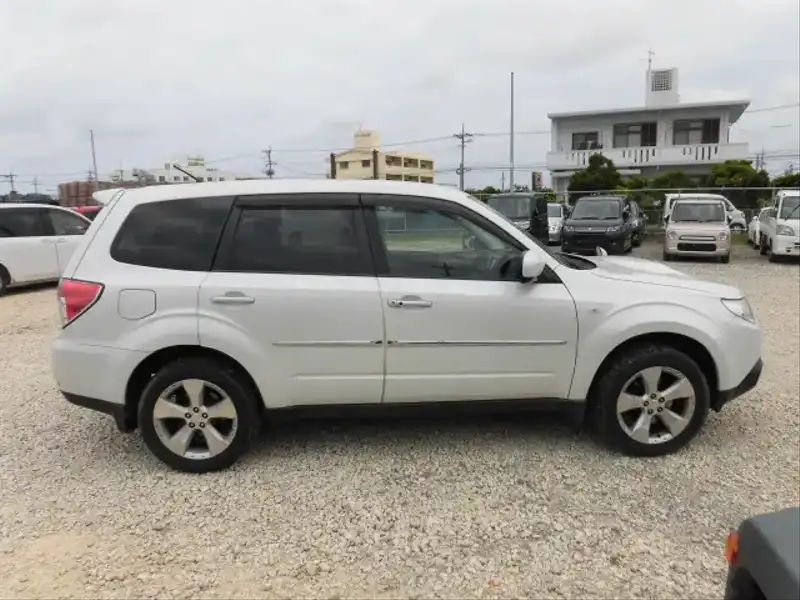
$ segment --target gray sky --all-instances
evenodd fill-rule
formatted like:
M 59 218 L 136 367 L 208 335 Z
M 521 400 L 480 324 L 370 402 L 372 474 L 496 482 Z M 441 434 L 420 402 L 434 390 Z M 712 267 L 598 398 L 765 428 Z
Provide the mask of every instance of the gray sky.
M 358 126 L 379 130 L 385 143 L 441 137 L 457 132 L 463 120 L 471 132 L 500 133 L 509 131 L 508 72 L 516 71 L 517 131 L 549 130 L 546 112 L 643 105 L 647 47 L 656 51 L 654 67 L 679 67 L 682 101 L 750 98 L 754 109 L 800 102 L 800 10 L 798 0 L 439 0 L 227 0 L 1 0 L 0 11 L 0 173 L 18 172 L 18 189 L 29 190 L 35 173 L 47 188 L 85 173 L 91 166 L 88 129 L 95 129 L 101 175 L 120 167 L 153 167 L 176 155 L 198 152 L 210 159 L 240 157 L 216 163 L 221 168 L 258 172 L 260 149 L 273 145 L 278 175 L 323 174 L 326 153 L 285 150 L 348 147 Z M 734 130 L 734 140 L 751 142 L 751 151 L 800 153 L 800 109 L 746 113 Z M 499 167 L 509 164 L 507 135 L 477 138 L 468 148 L 468 164 Z M 522 135 L 517 138 L 518 167 L 543 169 L 549 135 Z M 409 147 L 433 155 L 439 169 L 455 168 L 458 158 L 457 141 L 448 139 Z M 500 183 L 500 170 L 476 170 L 466 175 L 470 187 Z M 783 170 L 790 157 L 770 162 L 771 169 Z M 455 173 L 441 173 L 438 182 L 456 182 Z M 520 172 L 516 180 L 530 180 L 528 172 Z M 9 188 L 0 178 L 0 194 Z

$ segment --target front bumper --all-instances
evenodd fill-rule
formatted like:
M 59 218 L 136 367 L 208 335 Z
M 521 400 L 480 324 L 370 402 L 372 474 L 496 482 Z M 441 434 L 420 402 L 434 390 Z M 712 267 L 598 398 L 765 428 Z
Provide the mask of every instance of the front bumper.
M 594 253 L 596 248 L 600 247 L 610 253 L 622 253 L 625 249 L 628 232 L 612 233 L 586 234 L 579 232 L 571 232 L 573 233 L 562 232 L 561 236 L 562 250 L 566 252 L 571 252 L 575 253 L 588 252 Z
M 763 361 L 760 357 L 755 365 L 739 384 L 733 388 L 728 390 L 721 390 L 717 392 L 716 397 L 712 399 L 711 408 L 717 412 L 727 403 L 753 389 L 757 384 L 760 378 L 763 368 Z
M 730 240 L 700 241 L 691 241 L 667 238 L 665 242 L 665 253 L 674 256 L 715 257 L 723 257 L 729 255 L 731 251 L 731 247 Z
M 774 237 L 772 250 L 773 254 L 781 256 L 800 256 L 800 239 L 794 236 L 788 236 L 778 235 Z

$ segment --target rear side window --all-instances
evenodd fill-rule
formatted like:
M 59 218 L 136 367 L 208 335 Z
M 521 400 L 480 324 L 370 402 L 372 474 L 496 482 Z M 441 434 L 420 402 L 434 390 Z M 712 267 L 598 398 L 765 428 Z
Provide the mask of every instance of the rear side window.
M 48 235 L 45 231 L 41 213 L 41 209 L 25 208 L 0 210 L 0 238 L 19 237 L 38 237 Z
M 58 236 L 67 235 L 81 235 L 85 233 L 89 226 L 85 219 L 79 216 L 63 210 L 53 209 L 45 209 L 46 218 L 50 221 L 54 234 Z
M 192 198 L 142 204 L 134 207 L 122 225 L 111 247 L 111 258 L 122 263 L 158 268 L 191 271 L 206 271 L 210 270 L 219 239 L 233 202 L 233 198 Z
M 362 212 L 358 207 L 323 207 L 272 206 L 242 208 L 237 226 L 223 258 L 215 265 L 215 270 L 239 272 L 312 274 L 323 275 L 375 275 L 371 263 Z

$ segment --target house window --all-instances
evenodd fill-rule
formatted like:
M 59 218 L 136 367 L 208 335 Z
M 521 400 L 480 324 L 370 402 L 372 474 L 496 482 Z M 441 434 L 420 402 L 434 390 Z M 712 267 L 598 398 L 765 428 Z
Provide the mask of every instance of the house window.
M 166 181 L 166 177 L 162 175 L 160 176 L 159 177 L 159 182 L 164 182 Z
M 223 177 L 219 177 L 219 181 L 225 181 L 225 178 Z
M 173 181 L 178 182 L 180 181 L 180 177 L 178 176 L 173 176 Z
M 349 167 L 349 163 L 346 161 L 343 161 L 339 162 L 339 167 L 342 169 L 348 169 Z
M 361 161 L 362 167 L 368 168 L 371 164 L 371 161 L 369 160 L 363 160 Z
M 616 148 L 647 147 L 656 146 L 657 122 L 648 122 L 644 123 L 614 125 L 614 131 L 613 146 Z
M 683 120 L 675 121 L 673 127 L 673 145 L 712 144 L 719 143 L 720 133 L 720 119 L 706 119 L 702 120 Z
M 572 134 L 572 150 L 580 150 L 597 149 L 601 148 L 599 141 L 599 136 L 598 132 L 580 132 Z

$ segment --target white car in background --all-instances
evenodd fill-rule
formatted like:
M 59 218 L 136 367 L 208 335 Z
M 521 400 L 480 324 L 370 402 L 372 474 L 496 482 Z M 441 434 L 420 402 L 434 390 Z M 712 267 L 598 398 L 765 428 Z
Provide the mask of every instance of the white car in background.
M 760 253 L 768 255 L 770 262 L 775 262 L 785 257 L 800 257 L 800 190 L 778 190 L 773 199 L 773 204 L 768 210 L 760 231 Z
M 73 211 L 64 208 L 48 205 L 9 203 L 0 205 L 0 296 L 11 287 L 50 281 L 57 281 L 75 251 L 83 240 L 83 235 L 91 224 L 89 220 Z
M 698 193 L 688 192 L 687 193 L 671 194 L 666 194 L 665 197 L 663 218 L 665 224 L 672 209 L 672 205 L 677 199 L 686 200 L 717 200 L 724 203 L 728 217 L 728 222 L 732 233 L 744 233 L 747 229 L 747 223 L 745 215 L 742 211 L 736 208 L 726 197 L 719 194 Z
M 760 237 L 762 229 L 762 224 L 766 219 L 769 207 L 765 207 L 753 216 L 748 227 L 748 241 L 754 248 L 758 248 L 760 244 Z

